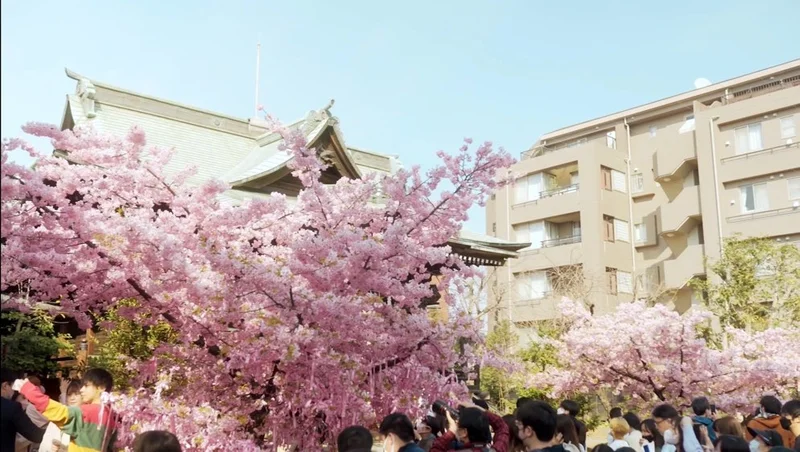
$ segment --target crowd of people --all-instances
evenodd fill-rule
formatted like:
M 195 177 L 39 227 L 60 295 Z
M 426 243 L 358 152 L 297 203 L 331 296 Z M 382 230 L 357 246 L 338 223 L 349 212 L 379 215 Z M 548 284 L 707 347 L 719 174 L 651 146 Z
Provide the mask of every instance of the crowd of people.
M 609 414 L 609 428 L 606 442 L 587 449 L 587 427 L 580 419 L 581 405 L 566 399 L 556 409 L 545 401 L 519 398 L 514 414 L 502 416 L 491 411 L 485 400 L 477 398 L 453 408 L 441 401 L 436 401 L 427 415 L 415 423 L 404 413 L 393 413 L 383 418 L 376 433 L 363 426 L 348 427 L 337 436 L 337 452 L 371 452 L 377 435 L 384 452 L 726 452 L 800 452 L 800 399 L 783 403 L 775 397 L 765 396 L 760 401 L 757 411 L 743 418 L 720 414 L 705 396 L 693 400 L 690 413 L 682 413 L 672 405 L 662 404 L 655 407 L 644 421 L 635 413 L 613 408 Z M 103 369 L 89 369 L 80 381 L 67 381 L 62 386 L 59 402 L 48 396 L 36 377 L 20 378 L 15 373 L 2 369 L 2 417 L 0 451 L 30 452 L 39 450 L 48 427 L 53 424 L 62 436 L 46 446 L 48 451 L 113 451 L 117 432 L 116 417 L 111 409 L 109 394 L 113 389 L 113 377 Z M 149 431 L 138 434 L 133 443 L 133 452 L 180 452 L 182 447 L 175 435 L 166 431 Z
M 657 405 L 650 413 L 650 417 L 642 421 L 636 413 L 614 408 L 609 414 L 609 431 L 605 442 L 587 450 L 587 427 L 579 418 L 581 407 L 575 401 L 564 400 L 557 409 L 543 401 L 524 398 L 518 400 L 515 414 L 502 417 L 488 410 L 488 405 L 475 400 L 461 404 L 457 409 L 436 410 L 439 401 L 426 416 L 415 423 L 405 414 L 395 412 L 383 419 L 377 433 L 385 452 L 585 452 L 749 452 L 800 452 L 800 400 L 792 400 L 782 404 L 776 397 L 766 396 L 760 400 L 758 411 L 744 418 L 719 414 L 706 397 L 695 398 L 691 405 L 691 412 L 683 413 L 670 404 Z M 373 450 L 374 435 L 364 426 L 351 426 L 340 433 L 337 443 L 338 452 L 368 452 Z

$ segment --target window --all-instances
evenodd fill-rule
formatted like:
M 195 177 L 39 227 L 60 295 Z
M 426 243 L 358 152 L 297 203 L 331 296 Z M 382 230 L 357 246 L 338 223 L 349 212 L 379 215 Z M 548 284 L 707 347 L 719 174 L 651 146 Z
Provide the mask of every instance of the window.
M 789 116 L 781 118 L 780 117 L 781 138 L 791 138 L 796 135 L 796 131 L 795 124 L 793 116 Z
M 630 240 L 629 226 L 627 221 L 616 219 L 613 220 L 614 226 L 614 235 L 615 239 L 620 241 L 629 242 Z
M 624 173 L 616 170 L 611 170 L 612 184 L 612 190 L 617 191 L 624 193 L 628 192 L 627 191 L 626 182 L 626 178 Z
M 649 129 L 649 133 L 650 137 L 656 137 L 658 128 L 657 126 L 650 126 Z
M 601 167 L 601 188 L 607 190 L 612 190 L 612 170 L 606 167 Z
M 607 147 L 611 149 L 616 149 L 616 132 L 612 130 L 606 134 L 606 137 Z
M 737 128 L 735 130 L 736 154 L 744 154 L 761 150 L 763 147 L 761 129 L 761 123 L 748 124 L 750 125 Z
M 545 179 L 542 173 L 538 173 L 518 178 L 515 182 L 515 196 L 514 203 L 517 204 L 539 200 L 540 194 L 544 189 Z
M 759 184 L 744 185 L 740 187 L 740 194 L 741 212 L 744 213 L 767 210 L 769 207 L 766 183 L 761 183 Z
M 635 225 L 635 243 L 642 243 L 647 241 L 647 228 L 645 223 L 640 223 Z
M 695 118 L 693 114 L 685 116 L 685 122 L 681 126 L 678 131 L 679 134 L 682 134 L 694 131 L 696 127 L 695 122 Z
M 644 182 L 643 174 L 639 173 L 631 174 L 631 184 L 630 182 L 631 189 L 631 193 L 640 193 L 644 191 Z
M 518 280 L 519 301 L 538 299 L 544 298 L 550 291 L 550 286 L 546 272 L 542 271 L 536 272 L 520 273 Z
M 628 272 L 616 271 L 617 285 L 617 292 L 621 293 L 632 294 L 633 292 L 632 278 L 632 274 Z
M 800 177 L 794 177 L 796 178 L 791 178 L 787 180 L 788 185 L 789 189 L 789 199 L 792 200 L 796 199 L 800 199 Z
M 570 173 L 570 184 L 573 185 L 578 185 L 579 183 L 579 172 L 577 171 L 575 171 Z
M 578 220 L 577 222 L 572 222 L 572 237 L 581 237 L 581 224 Z
M 614 220 L 612 217 L 604 215 L 603 220 L 603 236 L 605 241 L 614 242 Z
M 607 289 L 610 294 L 617 294 L 618 290 L 617 270 L 612 268 L 606 267 L 607 285 Z
M 548 240 L 550 237 L 552 228 L 543 221 L 538 221 L 514 226 L 515 240 L 522 243 L 531 242 L 529 249 L 538 249 L 542 247 L 542 242 Z

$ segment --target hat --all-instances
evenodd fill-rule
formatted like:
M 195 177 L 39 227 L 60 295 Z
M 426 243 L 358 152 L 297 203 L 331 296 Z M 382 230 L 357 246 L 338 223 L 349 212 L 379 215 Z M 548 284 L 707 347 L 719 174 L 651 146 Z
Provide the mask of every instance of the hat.
M 781 437 L 776 431 L 772 430 L 756 430 L 750 427 L 747 427 L 748 432 L 754 437 L 760 438 L 767 446 L 772 447 L 779 446 L 783 446 L 783 442 Z

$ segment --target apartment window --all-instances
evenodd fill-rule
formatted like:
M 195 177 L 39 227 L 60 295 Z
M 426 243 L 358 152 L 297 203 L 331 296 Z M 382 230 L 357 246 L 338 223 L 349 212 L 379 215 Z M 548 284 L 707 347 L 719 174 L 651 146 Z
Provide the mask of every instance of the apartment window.
M 624 173 L 616 170 L 611 170 L 612 184 L 612 190 L 617 191 L 624 193 L 628 192 L 627 191 L 626 182 L 626 178 Z
M 612 169 L 605 167 L 601 167 L 601 188 L 607 190 L 612 190 Z
M 577 171 L 575 171 L 570 173 L 570 183 L 571 185 L 575 185 L 579 184 L 579 172 Z
M 735 129 L 736 154 L 744 154 L 761 150 L 763 148 L 761 123 L 755 123 L 740 127 Z
M 628 272 L 616 271 L 617 287 L 617 292 L 622 293 L 631 294 L 633 293 L 632 274 Z
M 794 177 L 796 178 L 791 178 L 787 180 L 788 184 L 789 200 L 800 199 L 800 177 Z
M 603 236 L 605 241 L 614 242 L 614 232 L 615 230 L 613 217 L 608 216 L 604 215 L 603 220 Z
M 745 185 L 740 187 L 740 194 L 741 212 L 744 213 L 767 210 L 769 208 L 767 187 L 765 182 L 764 183 L 756 184 Z
M 547 277 L 547 273 L 543 271 L 536 272 L 530 272 L 521 274 L 518 282 L 519 300 L 531 300 L 544 298 L 550 291 L 550 285 Z
M 642 243 L 647 241 L 647 230 L 646 223 L 640 223 L 635 225 L 635 243 Z
M 616 219 L 613 220 L 614 228 L 614 238 L 619 241 L 630 242 L 629 226 L 627 221 Z
M 650 126 L 649 129 L 649 133 L 650 137 L 656 137 L 658 128 L 657 126 Z
M 607 147 L 611 149 L 616 149 L 616 135 L 615 131 L 612 130 L 606 134 L 606 137 Z
M 572 236 L 575 237 L 581 237 L 581 224 L 578 220 L 577 222 L 572 222 Z
M 794 116 L 788 116 L 786 117 L 780 118 L 781 138 L 790 138 L 795 137 L 796 133 L 796 129 L 794 120 Z
M 608 267 L 606 268 L 607 284 L 607 289 L 610 294 L 617 294 L 618 290 L 618 285 L 617 270 L 613 268 Z
M 644 191 L 644 181 L 643 174 L 639 173 L 631 174 L 631 184 L 630 182 L 631 189 L 631 193 L 640 193 Z

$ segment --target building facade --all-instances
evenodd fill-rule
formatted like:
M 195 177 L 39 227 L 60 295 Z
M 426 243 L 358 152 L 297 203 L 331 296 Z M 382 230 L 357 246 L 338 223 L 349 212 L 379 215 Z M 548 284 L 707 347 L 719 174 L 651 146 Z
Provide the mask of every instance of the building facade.
M 563 294 L 582 298 L 598 313 L 607 312 L 621 302 L 652 297 L 683 312 L 697 301 L 687 284 L 694 277 L 706 277 L 705 261 L 718 259 L 725 237 L 770 237 L 778 241 L 800 242 L 800 59 L 781 65 L 547 133 L 510 168 L 516 183 L 496 193 L 487 206 L 487 233 L 501 239 L 532 243 L 521 255 L 493 273 L 492 295 L 505 309 L 492 320 L 511 320 L 521 333 L 534 322 L 555 317 L 557 301 Z

